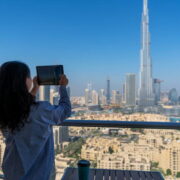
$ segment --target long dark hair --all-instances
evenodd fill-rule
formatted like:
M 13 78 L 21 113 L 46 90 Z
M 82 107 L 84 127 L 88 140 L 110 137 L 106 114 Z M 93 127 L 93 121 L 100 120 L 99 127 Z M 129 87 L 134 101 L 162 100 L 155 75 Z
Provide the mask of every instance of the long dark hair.
M 28 92 L 28 89 L 26 85 L 26 79 L 30 76 L 30 72 L 29 67 L 25 64 L 21 62 L 15 61 L 11 61 L 4 63 L 0 68 L 0 128 L 1 130 L 5 130 L 7 129 L 13 132 L 16 130 L 20 130 L 25 124 L 29 115 L 31 105 L 36 102 L 35 101 L 34 97 Z

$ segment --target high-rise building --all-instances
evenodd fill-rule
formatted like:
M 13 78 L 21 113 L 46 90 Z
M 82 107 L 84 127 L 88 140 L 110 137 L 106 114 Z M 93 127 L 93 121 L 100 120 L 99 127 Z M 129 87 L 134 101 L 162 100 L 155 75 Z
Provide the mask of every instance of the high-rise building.
M 102 105 L 106 105 L 106 101 L 105 90 L 104 89 L 100 89 L 99 96 L 100 104 Z
M 101 100 L 101 105 L 106 105 L 107 103 L 106 96 L 103 96 Z
M 53 97 L 53 103 L 51 104 L 55 105 L 58 105 L 59 103 L 60 96 L 58 92 L 54 92 Z
M 44 101 L 44 86 L 40 86 L 39 89 L 39 93 L 38 91 L 39 96 L 38 96 L 40 101 Z
M 92 91 L 92 83 L 88 83 L 87 87 L 88 86 L 87 88 L 90 90 L 88 91 Z
M 148 0 L 143 0 L 143 5 L 142 24 L 142 40 L 141 57 L 140 76 L 139 98 L 139 104 L 141 107 L 152 106 L 155 104 L 154 99 L 153 86 L 152 69 L 152 65 L 150 51 L 150 40 L 149 23 L 148 4 Z
M 39 91 L 39 100 L 42 101 L 50 101 L 50 86 L 40 86 Z
M 68 126 L 63 126 L 59 127 L 60 129 L 60 143 L 69 141 L 69 130 Z
M 156 106 L 160 100 L 161 96 L 161 83 L 162 81 L 158 79 L 154 79 L 154 88 L 155 102 Z
M 94 105 L 98 105 L 99 103 L 98 93 L 94 90 L 92 92 L 92 104 Z
M 63 142 L 67 142 L 69 139 L 69 130 L 67 126 L 63 126 L 61 127 L 57 126 L 53 126 L 53 132 L 54 140 L 55 150 L 59 145 L 61 150 L 62 148 L 62 144 Z
M 107 86 L 106 95 L 106 99 L 108 106 L 111 102 L 111 98 L 110 89 L 110 79 L 108 77 L 107 82 Z
M 91 103 L 92 103 L 92 84 L 90 83 L 88 83 L 88 87 L 89 88 L 85 89 L 85 105 L 87 105 Z
M 169 101 L 173 104 L 177 104 L 178 100 L 178 94 L 176 89 L 174 88 L 170 90 L 169 93 L 168 98 L 169 96 Z
M 46 101 L 50 101 L 50 86 L 44 86 L 44 100 Z
M 102 100 L 103 96 L 105 96 L 105 90 L 104 89 L 100 89 L 99 95 L 100 103 Z
M 55 150 L 57 147 L 58 146 L 60 145 L 60 132 L 59 128 L 61 127 L 57 126 L 53 126 L 53 130 L 54 142 Z
M 125 83 L 123 83 L 122 96 L 122 102 L 125 103 L 126 97 L 125 98 L 126 91 L 126 87 Z
M 115 104 L 116 100 L 116 90 L 112 90 L 112 98 L 111 103 L 114 104 Z
M 112 104 L 119 105 L 121 104 L 121 99 L 122 101 L 121 97 L 120 92 L 115 90 L 113 90 L 112 93 Z
M 134 74 L 126 74 L 126 78 L 125 89 L 125 101 L 127 106 L 135 106 L 136 104 L 136 75 Z
M 50 90 L 50 103 L 53 104 L 53 100 L 55 92 L 55 91 L 52 87 Z
M 85 89 L 85 105 L 88 105 L 89 103 L 89 89 Z

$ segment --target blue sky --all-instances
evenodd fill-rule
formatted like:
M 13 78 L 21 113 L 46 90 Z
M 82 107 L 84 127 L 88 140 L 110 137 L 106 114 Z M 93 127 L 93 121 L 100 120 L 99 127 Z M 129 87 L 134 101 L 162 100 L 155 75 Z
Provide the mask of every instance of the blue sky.
M 82 94 L 88 82 L 92 82 L 95 89 L 106 88 L 106 78 L 110 76 L 112 89 L 121 89 L 126 73 L 136 73 L 138 77 L 140 58 L 140 41 L 142 5 L 142 0 L 0 0 L 0 63 L 10 60 L 20 60 L 26 62 L 31 68 L 33 76 L 35 73 L 35 65 L 64 64 L 65 71 L 69 78 L 73 96 Z M 180 73 L 179 69 L 180 65 L 180 4 L 180 0 L 149 0 L 150 23 L 151 41 L 151 48 L 153 64 L 153 76 L 164 80 L 163 89 L 167 90 L 175 86 L 180 91 Z

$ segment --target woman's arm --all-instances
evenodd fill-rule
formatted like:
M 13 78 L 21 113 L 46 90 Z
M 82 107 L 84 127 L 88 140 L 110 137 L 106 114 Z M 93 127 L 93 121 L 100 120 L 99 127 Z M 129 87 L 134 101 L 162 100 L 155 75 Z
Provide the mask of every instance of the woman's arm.
M 41 102 L 41 108 L 42 116 L 41 116 L 46 123 L 53 125 L 60 125 L 62 122 L 64 120 L 69 117 L 70 117 L 71 113 L 71 105 L 69 97 L 67 93 L 66 86 L 68 84 L 68 80 L 65 75 L 63 75 L 60 80 L 59 84 L 60 84 L 59 92 L 60 96 L 59 104 L 58 106 L 52 105 L 48 102 Z
M 71 113 L 71 105 L 69 97 L 66 90 L 66 86 L 60 86 L 59 90 L 60 96 L 59 104 L 58 106 L 52 105 L 48 102 L 41 102 L 41 110 L 42 114 L 41 116 L 45 122 L 51 125 L 60 125 L 62 122 L 64 120 L 69 117 L 70 117 Z

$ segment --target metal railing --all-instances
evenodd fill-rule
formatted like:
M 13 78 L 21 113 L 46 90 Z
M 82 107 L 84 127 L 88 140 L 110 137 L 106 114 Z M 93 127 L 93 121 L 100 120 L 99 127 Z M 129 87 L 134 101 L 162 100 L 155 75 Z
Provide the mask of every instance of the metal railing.
M 110 121 L 98 120 L 64 120 L 61 125 L 64 126 L 70 126 L 87 127 L 107 127 L 112 128 L 110 127 L 117 128 L 136 128 L 153 129 L 173 129 L 180 130 L 180 123 L 170 122 L 149 122 L 131 121 L 114 121 L 108 120 Z M 0 175 L 0 179 L 2 179 L 5 177 L 2 175 Z
M 180 123 L 174 122 L 152 122 L 128 121 L 114 121 L 94 120 L 64 120 L 61 125 L 64 126 L 71 126 L 88 127 L 106 127 L 123 128 L 135 128 L 152 129 L 173 129 L 180 130 Z

